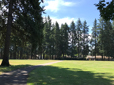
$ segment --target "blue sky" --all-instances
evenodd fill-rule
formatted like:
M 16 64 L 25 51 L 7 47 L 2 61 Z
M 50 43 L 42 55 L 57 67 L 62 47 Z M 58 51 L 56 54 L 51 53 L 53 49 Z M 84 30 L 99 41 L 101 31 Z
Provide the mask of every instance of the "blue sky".
M 84 19 L 85 20 L 86 20 L 90 30 L 90 34 L 91 32 L 91 28 L 93 27 L 93 23 L 96 17 L 97 21 L 98 20 L 100 16 L 100 13 L 98 9 L 97 11 L 97 6 L 96 8 L 94 4 L 99 2 L 99 0 L 44 0 L 44 3 L 41 5 L 45 6 L 46 11 L 45 9 L 46 14 L 43 14 L 43 18 L 44 17 L 49 15 L 51 18 L 53 23 L 55 23 L 57 20 L 60 25 L 61 25 L 61 24 L 66 22 L 69 26 L 71 22 L 72 21 L 77 22 L 78 18 L 79 20 L 79 17 L 83 24 Z M 107 3 L 107 1 L 109 2 L 112 0 L 105 0 Z

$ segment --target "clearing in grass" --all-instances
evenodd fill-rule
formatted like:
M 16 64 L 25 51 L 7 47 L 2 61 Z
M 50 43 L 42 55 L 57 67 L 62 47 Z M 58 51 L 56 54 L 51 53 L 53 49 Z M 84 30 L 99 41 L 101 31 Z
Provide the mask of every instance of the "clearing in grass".
M 114 85 L 114 62 L 110 61 L 65 61 L 51 65 L 38 68 L 34 70 L 30 73 L 29 72 L 29 76 L 27 85 Z

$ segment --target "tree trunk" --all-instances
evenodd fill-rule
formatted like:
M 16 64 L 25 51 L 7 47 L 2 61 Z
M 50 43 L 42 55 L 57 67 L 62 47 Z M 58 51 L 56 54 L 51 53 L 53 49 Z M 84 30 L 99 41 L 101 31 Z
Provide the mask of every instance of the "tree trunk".
M 53 53 L 52 55 L 52 61 L 53 59 Z
M 110 59 L 110 57 L 108 57 L 108 62 Z
M 20 59 L 24 58 L 23 57 L 23 48 L 21 46 L 20 55 Z
M 1 48 L 1 60 L 3 55 L 3 50 Z
M 78 59 L 79 57 L 79 29 L 78 31 Z
M 13 0 L 10 0 L 9 4 L 9 8 L 8 21 L 6 34 L 5 43 L 4 54 L 3 59 L 1 65 L 2 66 L 9 66 L 10 65 L 9 62 L 9 53 L 10 39 L 11 32 L 12 18 L 12 12 Z
M 16 43 L 15 42 L 14 47 L 13 51 L 14 49 L 13 59 L 16 59 L 16 54 L 17 48 L 16 47 Z
M 105 61 L 105 57 L 104 55 L 104 59 Z
M 33 56 L 33 52 L 31 50 L 31 60 Z
M 103 59 L 103 53 L 102 55 L 102 61 Z
M 12 59 L 12 52 L 10 51 L 9 55 L 10 53 L 10 59 Z
M 66 58 L 64 56 L 64 52 L 63 54 L 63 58 Z
M 45 54 L 43 52 L 43 59 L 45 59 Z
M 17 52 L 17 56 L 16 54 L 18 60 L 19 58 L 19 49 Z

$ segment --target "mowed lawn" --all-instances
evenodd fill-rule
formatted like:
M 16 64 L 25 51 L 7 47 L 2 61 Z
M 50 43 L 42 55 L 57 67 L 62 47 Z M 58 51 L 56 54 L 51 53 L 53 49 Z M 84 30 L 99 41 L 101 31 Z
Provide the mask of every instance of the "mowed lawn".
M 70 60 L 68 61 L 64 61 L 51 65 L 38 68 L 29 73 L 29 76 L 27 81 L 27 85 L 114 85 L 114 61 L 74 61 Z
M 16 69 L 24 67 L 33 65 L 37 65 L 47 63 L 57 61 L 55 60 L 22 60 L 14 59 L 10 59 L 9 61 L 11 65 L 12 66 L 6 67 L 2 67 L 0 66 L 0 74 L 3 72 L 11 71 Z M 0 63 L 1 65 L 2 60 L 0 58 Z

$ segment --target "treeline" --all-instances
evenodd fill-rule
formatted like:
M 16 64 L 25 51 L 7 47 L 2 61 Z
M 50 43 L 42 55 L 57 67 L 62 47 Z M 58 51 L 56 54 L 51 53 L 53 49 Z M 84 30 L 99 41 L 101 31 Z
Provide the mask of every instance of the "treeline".
M 88 26 L 86 21 L 82 22 L 79 18 L 76 22 L 72 21 L 69 27 L 67 23 L 65 23 L 60 26 L 57 21 L 55 24 L 52 24 L 50 17 L 46 18 L 45 17 L 45 21 L 43 33 L 44 37 L 42 45 L 42 52 L 43 58 L 54 59 L 85 59 L 87 55 L 95 56 L 95 60 L 97 55 L 100 56 L 102 56 L 102 60 L 106 58 L 104 57 L 108 57 L 108 60 L 110 57 L 114 58 L 114 25 L 114 21 L 108 21 L 104 20 L 101 16 L 98 20 L 95 19 L 93 23 L 92 32 L 93 33 L 89 34 L 89 26 Z
M 96 19 L 95 18 L 94 25 L 92 31 L 92 38 L 90 42 L 91 46 L 91 55 L 94 55 L 96 59 L 96 55 L 101 55 L 103 60 L 104 58 L 105 60 L 105 56 L 109 58 L 111 57 L 114 58 L 114 51 L 113 53 L 114 49 L 114 21 L 106 21 L 102 18 L 101 18 L 97 21 L 99 21 L 98 24 Z
M 114 57 L 114 22 L 112 21 L 106 21 L 102 18 L 100 18 L 98 24 L 96 18 L 93 24 L 92 32 L 93 33 L 89 34 L 89 26 L 88 26 L 86 21 L 82 22 L 79 18 L 75 23 L 73 20 L 69 26 L 67 23 L 60 25 L 59 26 L 58 22 L 54 23 L 53 24 L 49 16 L 43 19 L 41 16 L 41 14 L 43 11 L 43 9 L 38 6 L 36 6 L 40 11 L 40 12 L 35 10 L 37 9 L 29 7 L 31 8 L 29 9 L 27 4 L 24 4 L 23 0 L 22 2 L 23 10 L 27 9 L 27 11 L 23 11 L 18 9 L 19 8 L 15 8 L 16 2 L 15 3 L 14 7 L 17 12 L 12 12 L 17 16 L 13 16 L 11 38 L 10 36 L 10 41 L 9 58 L 12 59 L 37 59 L 35 58 L 44 59 L 85 59 L 85 57 L 89 54 L 90 54 L 96 57 L 96 55 L 101 55 L 103 60 L 104 58 L 104 56 L 110 57 Z M 0 27 L 0 58 L 2 58 L 3 57 L 6 32 L 7 24 L 7 10 L 6 12 L 5 10 L 5 8 L 0 17 L 1 18 Z M 32 6 L 37 3 L 35 3 L 29 2 L 31 3 L 30 5 Z M 40 1 L 39 3 L 36 4 L 40 4 Z
M 77 59 L 82 58 L 82 59 L 86 57 L 88 55 L 89 51 L 89 29 L 86 21 L 83 22 L 83 24 L 79 18 L 76 24 L 73 20 L 70 25 L 69 27 L 67 23 L 65 23 L 61 25 L 57 24 L 59 23 L 57 22 L 53 24 L 51 21 L 50 17 L 48 15 L 48 18 L 45 18 L 45 21 L 43 33 L 44 37 L 42 45 L 42 53 L 44 58 L 55 59 Z
M 34 26 L 34 23 L 26 23 L 24 26 L 23 21 L 23 19 L 19 20 L 19 22 L 22 22 L 21 24 L 16 24 L 18 23 L 17 22 L 13 23 L 11 36 L 11 40 L 9 52 L 9 58 L 14 59 L 27 59 L 31 58 L 50 59 L 60 59 L 73 58 L 71 59 L 78 58 L 84 58 L 88 55 L 89 51 L 89 47 L 88 42 L 89 44 L 89 40 L 88 35 L 89 37 L 88 31 L 89 29 L 87 25 L 87 22 L 85 21 L 82 23 L 80 19 L 78 20 L 76 24 L 72 21 L 70 26 L 66 23 L 59 26 L 58 22 L 52 24 L 50 17 L 44 19 L 44 24 L 39 26 L 43 26 L 43 31 L 40 31 L 37 24 L 36 25 L 37 27 Z M 4 42 L 5 34 L 6 24 L 2 24 L 0 34 L 1 41 L 0 42 L 0 58 L 2 58 L 4 49 Z M 24 30 L 22 29 L 27 29 L 26 28 L 29 30 Z M 28 29 L 28 27 L 29 27 L 31 28 Z M 27 18 L 29 17 L 24 17 Z

